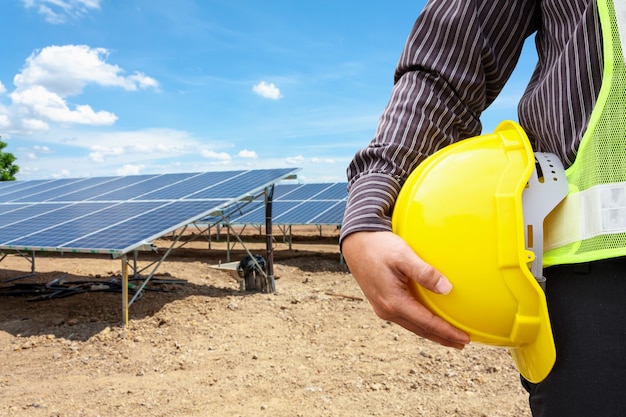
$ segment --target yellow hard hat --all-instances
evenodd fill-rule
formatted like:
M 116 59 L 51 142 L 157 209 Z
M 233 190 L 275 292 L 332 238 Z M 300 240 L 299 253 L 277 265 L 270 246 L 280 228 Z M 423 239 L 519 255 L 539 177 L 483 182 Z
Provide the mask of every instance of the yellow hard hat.
M 493 133 L 464 140 L 443 148 L 423 161 L 408 178 L 397 199 L 392 218 L 393 231 L 404 239 L 420 257 L 443 273 L 452 282 L 453 290 L 447 295 L 435 294 L 414 283 L 411 289 L 415 297 L 435 314 L 468 333 L 472 341 L 509 348 L 518 370 L 529 382 L 539 382 L 547 376 L 554 365 L 556 354 L 544 293 L 538 281 L 542 280 L 543 219 L 566 196 L 568 188 L 562 165 L 555 155 L 547 153 L 534 153 L 523 128 L 511 121 L 503 121 Z

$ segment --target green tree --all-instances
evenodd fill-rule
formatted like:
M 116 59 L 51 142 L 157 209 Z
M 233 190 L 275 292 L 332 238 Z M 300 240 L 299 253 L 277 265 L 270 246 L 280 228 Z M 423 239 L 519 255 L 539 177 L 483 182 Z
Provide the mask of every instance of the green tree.
M 15 175 L 19 170 L 19 166 L 14 164 L 16 158 L 13 154 L 3 151 L 7 144 L 1 140 L 0 136 L 0 181 L 11 181 L 15 180 Z

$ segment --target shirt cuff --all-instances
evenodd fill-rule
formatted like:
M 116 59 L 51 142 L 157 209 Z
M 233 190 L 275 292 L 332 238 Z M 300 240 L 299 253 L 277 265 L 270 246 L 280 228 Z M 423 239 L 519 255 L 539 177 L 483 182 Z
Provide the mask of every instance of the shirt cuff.
M 391 216 L 396 199 L 401 187 L 400 182 L 393 176 L 382 173 L 371 173 L 360 176 L 349 185 L 348 198 L 340 235 L 340 243 L 350 234 L 361 231 L 391 231 Z

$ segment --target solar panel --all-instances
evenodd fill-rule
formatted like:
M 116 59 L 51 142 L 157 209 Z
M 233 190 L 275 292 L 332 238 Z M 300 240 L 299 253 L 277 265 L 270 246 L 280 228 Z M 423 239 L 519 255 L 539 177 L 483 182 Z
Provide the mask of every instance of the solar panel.
M 341 225 L 347 199 L 347 183 L 308 183 L 306 184 L 276 184 L 274 190 L 272 209 L 273 224 L 280 225 Z M 265 209 L 264 202 L 254 201 L 237 213 L 232 214 L 229 220 L 230 224 L 265 224 Z
M 235 203 L 242 198 L 256 194 L 268 186 L 298 172 L 297 168 L 280 169 L 127 176 L 48 180 L 0 182 L 0 250 L 56 251 L 123 254 L 142 247 L 161 236 Z
M 72 183 L 58 184 L 60 186 L 50 187 L 44 187 L 41 189 L 30 188 L 29 192 L 15 193 L 9 194 L 4 196 L 0 196 L 0 201 L 23 202 L 30 202 L 53 201 L 55 199 L 74 200 L 78 201 L 80 199 L 72 198 L 66 198 L 66 195 L 73 193 L 78 189 L 82 189 L 91 188 L 110 179 L 104 178 L 91 178 L 89 179 L 81 179 Z M 58 185 L 54 182 L 48 185 Z
M 0 202 L 10 201 L 11 200 L 20 197 L 20 192 L 24 193 L 28 193 L 28 189 L 34 189 L 37 193 L 37 188 L 50 182 L 52 180 L 32 180 L 34 181 L 22 182 L 17 181 L 5 182 L 0 182 L 0 184 L 11 184 L 7 186 L 0 189 Z

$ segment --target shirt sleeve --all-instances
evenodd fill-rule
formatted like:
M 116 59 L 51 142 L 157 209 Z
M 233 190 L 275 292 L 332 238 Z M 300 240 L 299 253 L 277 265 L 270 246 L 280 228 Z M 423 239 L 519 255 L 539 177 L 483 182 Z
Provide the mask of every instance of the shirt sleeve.
M 481 130 L 480 115 L 485 108 L 494 101 L 513 71 L 526 38 L 536 30 L 536 1 L 430 0 L 418 17 L 407 40 L 394 75 L 394 84 L 389 102 L 380 118 L 374 137 L 368 146 L 357 152 L 347 169 L 348 181 L 348 200 L 340 240 L 357 231 L 372 231 L 391 230 L 391 215 L 397 195 L 406 178 L 423 159 L 441 148 L 459 140 L 480 134 Z

